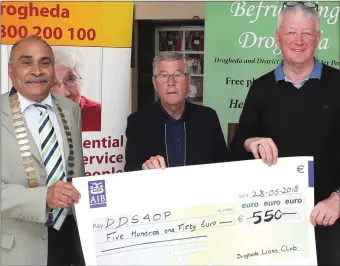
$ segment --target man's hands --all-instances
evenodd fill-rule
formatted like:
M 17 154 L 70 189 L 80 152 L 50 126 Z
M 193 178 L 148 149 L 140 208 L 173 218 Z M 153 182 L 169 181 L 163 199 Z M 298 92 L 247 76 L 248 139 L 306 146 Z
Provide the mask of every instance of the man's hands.
M 165 161 L 163 157 L 158 155 L 159 156 L 152 157 L 144 163 L 143 162 L 142 168 L 143 170 L 154 169 L 165 169 L 166 167 Z
M 78 202 L 80 198 L 80 193 L 75 189 L 73 185 L 59 180 L 53 185 L 48 188 L 47 195 L 47 206 L 49 209 L 58 208 L 68 208 L 74 203 L 78 203 Z
M 255 137 L 246 140 L 244 144 L 245 149 L 249 152 L 253 153 L 255 159 L 259 159 L 262 158 L 263 162 L 270 166 L 277 163 L 278 155 L 278 150 L 276 145 L 271 138 Z
M 334 224 L 339 217 L 340 211 L 340 197 L 337 193 L 333 192 L 330 196 L 330 197 L 320 202 L 316 205 L 311 213 L 310 218 L 310 220 L 313 226 L 320 225 L 326 226 L 330 226 Z

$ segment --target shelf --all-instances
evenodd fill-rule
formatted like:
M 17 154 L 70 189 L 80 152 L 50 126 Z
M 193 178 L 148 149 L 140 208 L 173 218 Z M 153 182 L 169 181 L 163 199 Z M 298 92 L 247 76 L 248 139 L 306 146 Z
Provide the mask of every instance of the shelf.
M 185 55 L 204 55 L 204 51 L 181 51 L 183 50 L 179 51 L 171 51 L 173 50 L 165 51 L 160 51 L 156 50 L 156 53 L 159 54 L 165 52 L 174 52 Z
M 204 51 L 196 51 L 184 50 L 186 51 L 181 51 L 181 53 L 186 54 L 200 54 L 204 55 Z

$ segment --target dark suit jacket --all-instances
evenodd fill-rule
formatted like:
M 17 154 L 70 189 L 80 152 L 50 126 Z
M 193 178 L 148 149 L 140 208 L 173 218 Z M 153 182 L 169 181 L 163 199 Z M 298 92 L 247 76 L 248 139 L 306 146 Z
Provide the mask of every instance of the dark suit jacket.
M 227 148 L 218 117 L 215 111 L 208 107 L 200 106 L 186 102 L 185 110 L 186 142 L 186 165 L 194 165 L 223 162 L 227 160 Z M 142 169 L 142 164 L 152 156 L 162 155 L 166 161 L 165 132 L 165 117 L 161 109 L 160 103 L 158 102 L 144 110 L 136 112 L 130 115 L 127 120 L 126 137 L 127 137 L 126 150 L 126 160 L 125 171 L 133 171 Z

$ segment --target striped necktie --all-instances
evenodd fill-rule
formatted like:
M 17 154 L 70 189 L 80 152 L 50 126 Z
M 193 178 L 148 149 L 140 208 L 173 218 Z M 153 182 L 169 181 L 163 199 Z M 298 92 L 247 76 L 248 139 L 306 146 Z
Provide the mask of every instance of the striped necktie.
M 40 112 L 39 121 L 39 131 L 41 147 L 42 157 L 45 166 L 47 177 L 46 183 L 48 188 L 59 180 L 66 181 L 66 177 L 63 164 L 61 152 L 58 143 L 57 136 L 51 121 L 48 114 L 46 105 L 38 104 L 34 104 Z M 68 209 L 59 208 L 55 208 L 52 212 L 54 224 L 53 227 L 58 230 L 60 229 L 69 211 Z

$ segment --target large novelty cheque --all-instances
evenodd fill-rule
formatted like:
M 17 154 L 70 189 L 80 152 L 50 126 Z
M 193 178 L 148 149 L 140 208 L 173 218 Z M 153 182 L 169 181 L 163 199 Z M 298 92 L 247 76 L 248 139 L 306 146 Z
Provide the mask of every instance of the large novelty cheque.
M 280 158 L 275 166 L 269 167 L 259 160 L 171 168 L 163 170 L 148 170 L 132 172 L 116 175 L 109 175 L 77 178 L 72 181 L 82 196 L 80 202 L 75 207 L 83 251 L 87 265 L 316 265 L 316 256 L 314 234 L 314 229 L 309 220 L 314 201 L 313 159 L 308 157 L 295 157 L 291 158 Z

